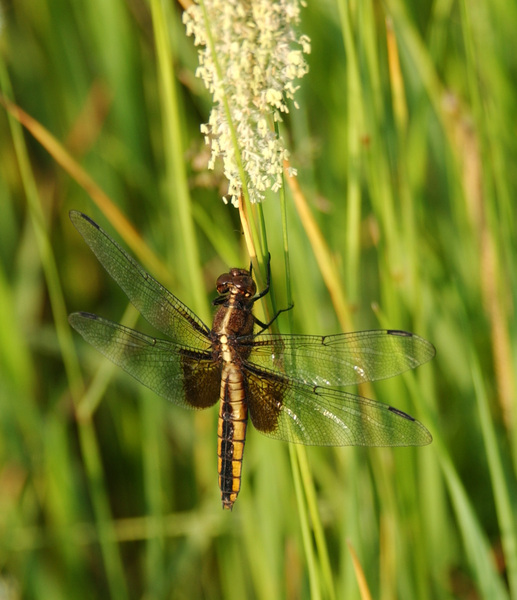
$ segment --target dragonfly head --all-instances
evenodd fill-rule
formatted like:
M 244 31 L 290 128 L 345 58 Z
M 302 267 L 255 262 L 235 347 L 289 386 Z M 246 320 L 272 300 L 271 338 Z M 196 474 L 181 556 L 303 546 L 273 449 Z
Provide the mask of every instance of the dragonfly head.
M 244 269 L 232 268 L 229 273 L 225 273 L 219 276 L 216 283 L 217 292 L 221 295 L 229 294 L 242 297 L 244 299 L 250 298 L 254 296 L 256 292 L 256 285 L 251 276 L 250 272 Z

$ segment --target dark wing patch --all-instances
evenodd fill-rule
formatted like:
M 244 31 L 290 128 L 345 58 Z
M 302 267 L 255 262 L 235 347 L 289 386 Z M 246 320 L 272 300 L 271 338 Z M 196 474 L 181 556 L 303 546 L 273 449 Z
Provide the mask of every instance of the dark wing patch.
M 276 431 L 287 384 L 286 380 L 273 374 L 269 374 L 261 377 L 260 372 L 253 373 L 246 369 L 246 389 L 249 414 L 254 427 L 261 432 L 268 435 Z
M 204 358 L 200 360 L 198 352 L 180 350 L 180 360 L 181 370 L 183 374 L 183 387 L 187 398 L 187 402 L 193 407 L 203 409 L 212 406 L 219 399 L 219 395 L 221 378 L 221 368 L 219 363 L 214 363 L 211 358 Z

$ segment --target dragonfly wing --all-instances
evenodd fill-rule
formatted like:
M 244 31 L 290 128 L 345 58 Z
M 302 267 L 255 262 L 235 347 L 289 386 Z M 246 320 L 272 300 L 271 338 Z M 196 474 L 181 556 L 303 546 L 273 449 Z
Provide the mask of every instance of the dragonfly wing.
M 210 329 L 184 304 L 151 276 L 106 233 L 93 221 L 87 216 L 77 211 L 70 211 L 70 219 L 105 269 L 123 290 L 132 303 L 147 321 L 174 341 L 191 347 L 204 348 Z
M 389 378 L 427 362 L 436 354 L 432 344 L 416 335 L 398 330 L 372 330 L 325 336 L 290 335 L 271 335 L 267 334 L 239 339 L 239 346 L 245 349 L 249 347 L 249 355 L 248 362 L 259 368 L 293 378 L 302 383 L 317 386 L 340 387 Z
M 83 337 L 88 342 L 114 363 L 122 368 L 140 382 L 161 396 L 182 407 L 202 409 L 211 406 L 217 402 L 219 396 L 220 376 L 220 365 L 213 361 L 211 348 L 203 351 L 186 348 L 165 340 L 156 339 L 121 325 L 89 313 L 80 312 L 69 315 L 69 322 Z
M 405 413 L 388 405 L 335 389 L 308 385 L 279 376 L 266 375 L 258 369 L 246 368 L 249 413 L 251 420 L 256 429 L 269 437 L 293 443 L 322 446 L 416 446 L 429 444 L 432 440 L 431 435 L 422 424 Z

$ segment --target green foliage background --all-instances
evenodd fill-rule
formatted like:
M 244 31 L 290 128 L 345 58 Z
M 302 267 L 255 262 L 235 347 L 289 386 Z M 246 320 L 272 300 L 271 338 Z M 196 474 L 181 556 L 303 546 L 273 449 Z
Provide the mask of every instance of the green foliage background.
M 432 446 L 414 449 L 306 449 L 324 535 L 324 544 L 301 509 L 287 446 L 249 431 L 242 491 L 232 513 L 221 511 L 216 471 L 216 410 L 193 414 L 169 405 L 108 364 L 68 329 L 66 313 L 81 309 L 135 324 L 136 316 L 71 226 L 67 214 L 72 207 L 87 213 L 119 240 L 128 230 L 93 200 L 3 108 L 0 115 L 0 598 L 358 598 L 360 594 L 350 547 L 355 551 L 373 598 L 517 598 L 516 481 L 516 266 L 517 53 L 517 4 L 500 0 L 472 3 L 463 0 L 359 2 L 319 0 L 304 8 L 302 29 L 312 38 L 309 75 L 302 81 L 298 110 L 284 122 L 302 192 L 329 252 L 322 260 L 287 191 L 293 331 L 326 334 L 341 330 L 323 274 L 330 264 L 339 274 L 350 329 L 386 327 L 413 330 L 436 344 L 437 359 L 417 371 L 366 391 L 418 417 L 435 436 Z M 207 120 L 211 101 L 194 75 L 197 55 L 181 24 L 181 8 L 168 2 L 129 0 L 21 0 L 3 3 L 0 19 L 2 93 L 50 131 L 137 228 L 156 258 L 144 263 L 164 284 L 208 322 L 215 277 L 228 266 L 248 265 L 236 210 L 219 201 L 225 190 L 221 173 L 208 173 L 199 124 Z M 278 197 L 263 203 L 278 307 L 286 305 Z M 141 240 L 131 245 L 134 255 L 146 251 Z

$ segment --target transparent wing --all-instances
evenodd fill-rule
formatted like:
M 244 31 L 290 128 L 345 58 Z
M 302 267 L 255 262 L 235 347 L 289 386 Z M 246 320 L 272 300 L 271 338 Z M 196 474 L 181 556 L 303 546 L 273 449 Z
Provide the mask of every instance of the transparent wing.
M 432 344 L 416 335 L 407 332 L 395 330 L 374 330 L 325 336 L 287 335 L 262 335 L 239 338 L 239 344 L 244 356 L 249 352 L 248 364 L 309 385 L 337 387 L 351 385 L 393 377 L 407 370 L 412 369 L 430 360 L 436 354 Z
M 190 309 L 152 277 L 105 232 L 93 221 L 85 215 L 77 211 L 70 211 L 70 219 L 105 269 L 123 290 L 132 303 L 148 322 L 175 342 L 194 348 L 204 349 L 207 344 L 209 329 Z
M 339 390 L 295 382 L 288 378 L 272 375 L 266 378 L 262 376 L 260 371 L 251 369 L 246 369 L 247 378 L 249 415 L 255 428 L 270 437 L 287 442 L 323 446 L 416 446 L 429 444 L 432 440 L 432 436 L 422 424 L 405 413 L 388 405 Z
M 220 366 L 212 360 L 211 349 L 204 352 L 191 350 L 168 341 L 157 339 L 89 313 L 80 312 L 69 315 L 69 322 L 81 335 L 88 342 L 106 357 L 153 391 L 176 404 L 186 408 L 206 408 L 216 403 L 219 397 L 220 375 Z

